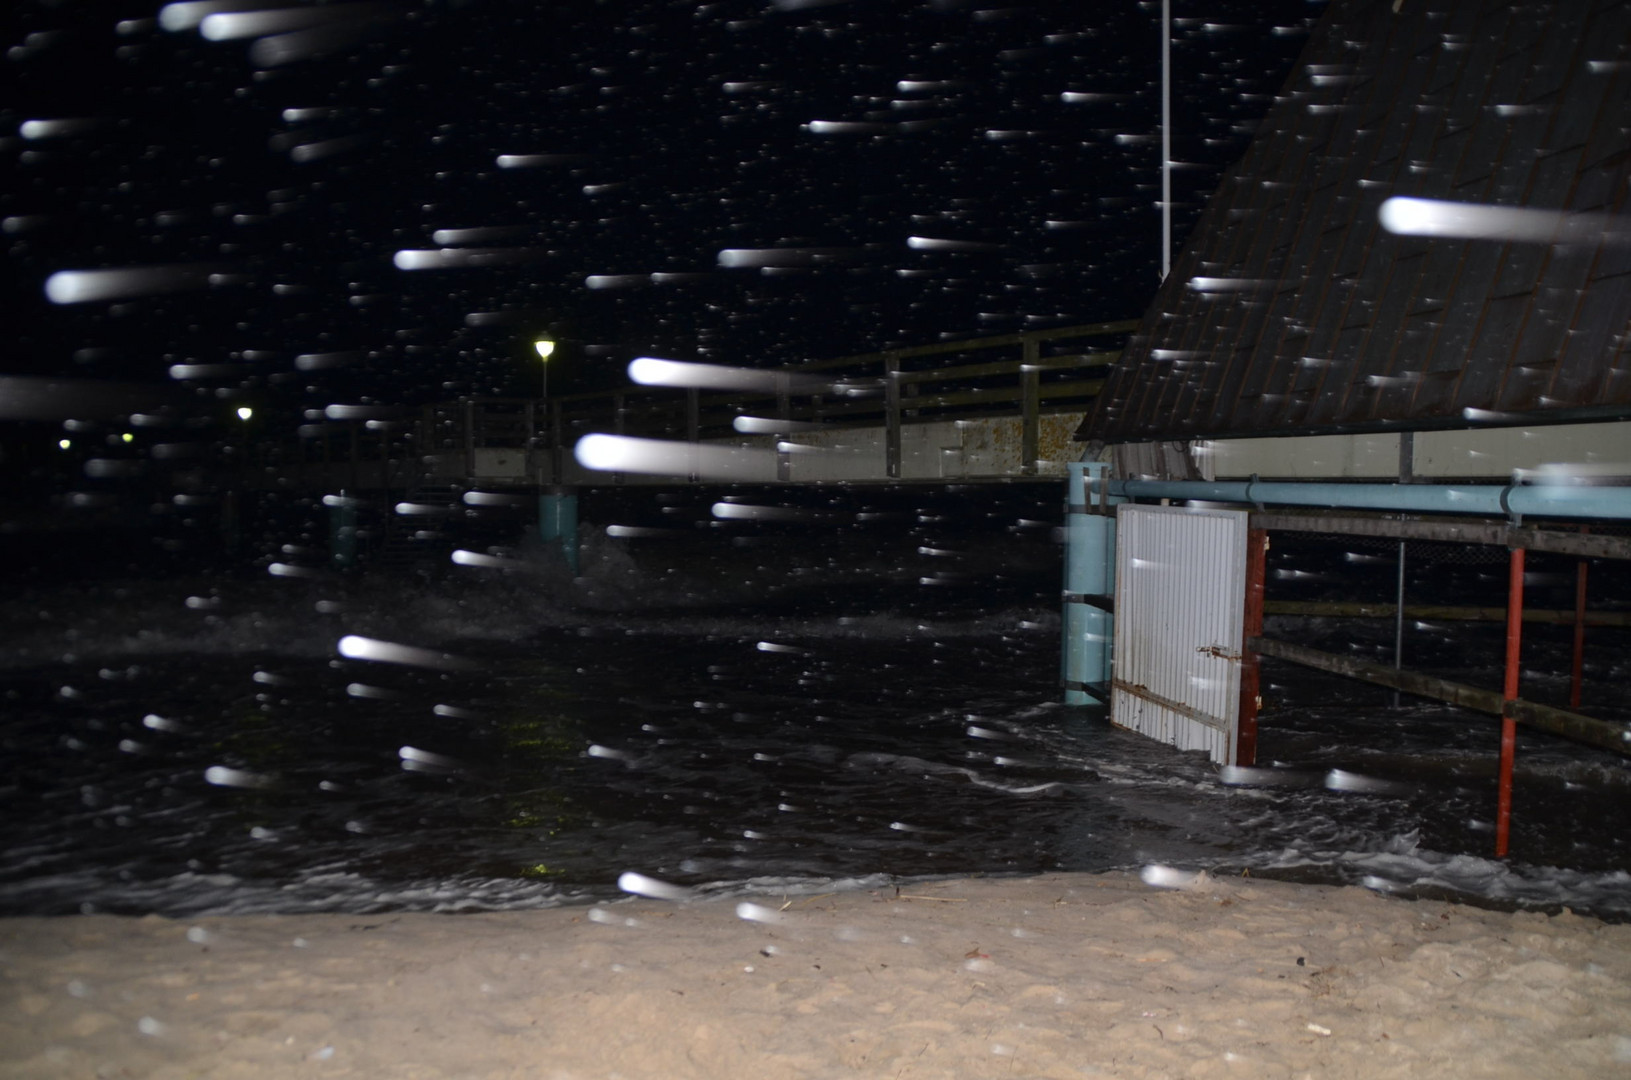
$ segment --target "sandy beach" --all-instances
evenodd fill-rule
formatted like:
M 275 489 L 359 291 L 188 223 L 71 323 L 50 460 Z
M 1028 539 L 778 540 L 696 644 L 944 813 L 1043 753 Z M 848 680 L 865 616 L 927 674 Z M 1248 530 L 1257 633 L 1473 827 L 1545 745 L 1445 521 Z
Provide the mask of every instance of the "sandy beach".
M 1631 1077 L 1631 928 L 1565 913 L 1555 917 L 1386 898 L 1366 891 L 1247 879 L 1201 880 L 1184 889 L 1153 889 L 1131 874 L 943 881 L 894 889 L 680 903 L 653 900 L 511 913 L 252 916 L 181 920 L 87 916 L 0 920 L 0 1074 L 16 1077 L 771 1078 L 842 1077 Z

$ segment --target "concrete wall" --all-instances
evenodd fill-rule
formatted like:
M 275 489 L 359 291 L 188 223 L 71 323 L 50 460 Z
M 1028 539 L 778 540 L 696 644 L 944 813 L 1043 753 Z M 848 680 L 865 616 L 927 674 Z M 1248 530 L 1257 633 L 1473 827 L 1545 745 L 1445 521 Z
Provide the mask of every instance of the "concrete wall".
M 1631 422 L 1618 422 L 1422 432 L 1413 435 L 1413 473 L 1418 479 L 1508 479 L 1515 469 L 1536 469 L 1550 465 L 1563 467 L 1565 471 L 1631 474 Z M 1196 451 L 1208 462 L 1214 479 L 1234 479 L 1251 477 L 1295 479 L 1329 478 L 1382 480 L 1398 478 L 1400 467 L 1398 434 L 1373 434 L 1219 440 L 1200 445 Z

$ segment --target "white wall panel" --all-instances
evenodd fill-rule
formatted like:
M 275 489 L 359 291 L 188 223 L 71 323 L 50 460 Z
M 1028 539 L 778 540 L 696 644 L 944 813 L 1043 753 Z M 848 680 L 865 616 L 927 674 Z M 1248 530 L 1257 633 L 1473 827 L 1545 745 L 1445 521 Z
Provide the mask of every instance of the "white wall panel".
M 1236 763 L 1248 513 L 1244 511 L 1122 505 L 1117 511 L 1117 567 L 1111 720 L 1182 750 L 1205 750 L 1217 764 Z

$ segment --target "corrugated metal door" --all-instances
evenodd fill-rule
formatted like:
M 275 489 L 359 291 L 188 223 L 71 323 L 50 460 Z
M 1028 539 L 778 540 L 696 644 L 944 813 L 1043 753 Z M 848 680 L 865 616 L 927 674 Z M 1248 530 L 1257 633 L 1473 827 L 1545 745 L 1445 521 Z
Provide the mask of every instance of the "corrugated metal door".
M 1248 514 L 1244 511 L 1122 505 L 1117 512 L 1117 566 L 1111 719 L 1116 723 L 1183 750 L 1206 750 L 1215 763 L 1236 763 Z

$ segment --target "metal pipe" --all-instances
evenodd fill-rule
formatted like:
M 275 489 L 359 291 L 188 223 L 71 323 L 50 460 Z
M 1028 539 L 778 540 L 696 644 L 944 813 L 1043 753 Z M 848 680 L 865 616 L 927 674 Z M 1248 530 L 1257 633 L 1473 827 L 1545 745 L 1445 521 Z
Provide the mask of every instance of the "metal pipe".
M 539 495 L 539 534 L 546 546 L 559 551 L 570 574 L 576 577 L 579 567 L 578 500 L 576 489 L 563 486 L 541 491 Z
M 1398 541 L 1398 555 L 1395 614 L 1394 668 L 1399 671 L 1402 667 L 1402 647 L 1404 626 L 1406 567 L 1406 541 L 1402 539 Z M 1400 695 L 1396 690 L 1393 695 L 1392 705 L 1397 709 L 1400 704 Z
M 1580 705 L 1583 680 L 1583 658 L 1586 611 L 1588 560 L 1582 559 L 1577 562 L 1577 566 L 1570 695 L 1570 709 L 1577 709 Z
M 1240 668 L 1239 716 L 1235 758 L 1235 765 L 1251 766 L 1256 764 L 1258 727 L 1257 719 L 1262 705 L 1261 693 L 1260 658 L 1257 652 L 1248 647 L 1243 647 Z M 1263 631 L 1267 551 L 1270 543 L 1267 530 L 1251 528 L 1248 533 L 1244 597 L 1243 640 L 1260 637 Z
M 1191 481 L 1109 480 L 1110 494 L 1135 498 L 1310 506 L 1477 515 L 1631 519 L 1631 487 L 1606 487 L 1575 485 L 1454 485 L 1249 481 Z
M 1496 857 L 1505 858 L 1509 848 L 1513 764 L 1515 755 L 1515 719 L 1505 713 L 1507 703 L 1517 700 L 1519 684 L 1525 553 L 1522 548 L 1515 548 L 1510 552 L 1507 624 L 1502 726 L 1501 730 L 1496 831 Z
M 1061 673 L 1066 705 L 1082 705 L 1107 698 L 1114 621 L 1107 608 L 1114 593 L 1116 526 L 1114 515 L 1094 512 L 1086 497 L 1086 475 L 1090 470 L 1102 476 L 1107 467 L 1104 463 L 1070 463 L 1067 490 L 1067 513 Z

